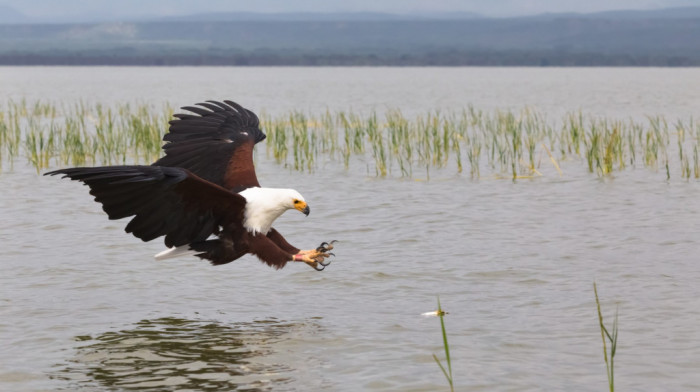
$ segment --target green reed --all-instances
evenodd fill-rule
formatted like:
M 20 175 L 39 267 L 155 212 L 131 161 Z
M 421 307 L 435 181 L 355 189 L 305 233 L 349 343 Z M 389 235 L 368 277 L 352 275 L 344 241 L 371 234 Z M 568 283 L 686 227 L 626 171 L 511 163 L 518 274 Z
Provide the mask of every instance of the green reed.
M 379 131 L 376 114 L 372 113 L 368 118 L 366 122 L 366 126 L 364 131 L 367 136 L 369 144 L 372 146 L 372 154 L 375 161 L 375 172 L 377 176 L 383 177 L 387 175 L 387 158 L 385 150 L 385 138 Z
M 166 131 L 173 112 L 169 107 L 158 109 L 148 105 L 119 105 L 113 108 L 106 108 L 99 103 L 94 105 L 81 101 L 68 105 L 58 105 L 42 101 L 29 103 L 25 100 L 17 101 L 8 100 L 0 109 L 0 165 L 6 162 L 12 165 L 17 157 L 24 156 L 37 171 L 53 166 L 134 163 L 150 163 L 161 155 L 162 136 Z
M 273 121 L 270 117 L 263 116 L 261 124 L 267 133 L 266 150 L 268 155 L 272 154 L 276 162 L 279 164 L 286 162 L 288 153 L 287 133 L 285 129 L 285 124 Z
M 593 286 L 597 309 L 599 323 L 603 345 L 604 360 L 605 362 L 609 388 L 610 392 L 614 392 L 614 359 L 617 347 L 618 331 L 618 314 L 616 312 L 612 327 L 612 333 L 610 333 L 604 324 L 596 284 L 594 281 Z M 610 352 L 608 353 L 607 343 L 610 343 Z
M 291 136 L 294 161 L 294 169 L 299 170 L 307 170 L 311 171 L 314 167 L 315 160 L 314 156 L 317 138 L 315 132 L 310 132 L 309 125 L 306 115 L 300 112 L 294 112 L 289 115 L 288 119 L 292 134 Z
M 389 155 L 395 157 L 402 176 L 409 177 L 413 174 L 411 164 L 413 161 L 414 149 L 411 142 L 411 137 L 409 123 L 407 119 L 397 110 L 391 110 L 386 115 L 386 122 L 387 138 L 389 146 Z
M 435 354 L 432 355 L 434 359 L 442 371 L 445 377 L 448 382 L 451 391 L 454 392 L 454 388 L 453 377 L 449 347 L 445 326 L 444 321 L 444 317 L 446 313 L 441 307 L 440 301 L 438 296 L 438 307 L 437 314 L 440 319 L 442 337 L 443 339 L 443 345 L 445 353 L 445 360 L 447 367 L 446 369 L 441 362 Z
M 413 177 L 416 168 L 424 168 L 429 175 L 430 170 L 452 167 L 460 174 L 467 162 L 471 179 L 480 179 L 485 164 L 494 177 L 516 180 L 541 176 L 542 157 L 552 165 L 547 170 L 554 169 L 558 175 L 563 175 L 562 165 L 574 161 L 585 161 L 589 172 L 605 177 L 629 167 L 645 167 L 655 171 L 662 169 L 669 178 L 673 169 L 681 178 L 700 177 L 697 154 L 691 156 L 687 151 L 695 151 L 700 143 L 700 128 L 692 120 L 688 123 L 678 122 L 676 127 L 692 137 L 678 137 L 678 132 L 671 132 L 663 117 L 649 117 L 648 122 L 628 121 L 587 117 L 580 113 L 567 114 L 560 123 L 547 121 L 544 116 L 531 110 L 486 113 L 471 106 L 459 112 L 429 112 L 410 119 L 397 109 L 388 110 L 382 119 L 375 112 L 364 116 L 351 112 L 326 113 L 319 117 L 307 115 L 309 137 L 321 140 L 313 151 L 315 155 L 341 160 L 347 169 L 353 164 L 365 164 L 369 172 L 381 177 L 393 174 L 403 177 Z M 298 147 L 297 140 L 289 136 L 296 132 L 285 119 L 277 117 L 265 119 L 269 139 L 268 154 L 272 154 L 278 162 L 286 164 L 284 150 Z M 311 165 L 299 165 L 297 156 L 294 167 L 299 170 L 312 170 Z M 671 145 L 672 137 L 678 143 Z M 673 153 L 678 159 L 671 159 Z
M 429 177 L 431 171 L 449 170 L 455 173 L 468 172 L 471 179 L 489 178 L 506 178 L 514 181 L 548 175 L 562 176 L 573 164 L 584 164 L 588 172 L 606 178 L 629 168 L 643 168 L 664 173 L 667 178 L 700 179 L 700 124 L 692 120 L 668 122 L 663 116 L 650 116 L 643 120 L 599 118 L 576 112 L 567 114 L 560 119 L 548 120 L 543 114 L 529 109 L 486 112 L 467 105 L 463 110 L 445 112 L 434 111 L 408 116 L 397 109 L 390 109 L 381 115 L 376 113 L 362 114 L 350 111 L 325 112 L 318 115 L 296 111 L 274 116 L 261 113 L 261 125 L 267 136 L 265 152 L 278 163 L 297 171 L 313 171 L 321 163 L 340 161 L 346 169 L 358 165 L 377 176 Z M 170 107 L 127 104 L 108 106 L 83 102 L 58 105 L 43 101 L 10 100 L 0 105 L 0 165 L 13 162 L 17 157 L 24 157 L 38 170 L 53 166 L 137 163 L 150 163 L 161 155 L 162 137 L 174 110 Z

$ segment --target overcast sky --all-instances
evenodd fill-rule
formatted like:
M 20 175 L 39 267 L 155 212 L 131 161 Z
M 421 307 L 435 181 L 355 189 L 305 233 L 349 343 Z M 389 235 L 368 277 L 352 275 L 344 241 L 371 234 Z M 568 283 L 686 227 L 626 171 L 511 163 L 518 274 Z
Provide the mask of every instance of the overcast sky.
M 345 0 L 341 1 L 321 0 L 244 0 L 64 0 L 0 0 L 0 5 L 9 6 L 29 17 L 45 19 L 86 18 L 103 18 L 170 16 L 198 13 L 221 12 L 359 12 L 363 11 L 397 13 L 432 12 L 475 12 L 483 15 L 495 17 L 529 15 L 550 12 L 579 12 L 583 13 L 621 9 L 652 9 L 700 5 L 699 0 L 506 0 Z

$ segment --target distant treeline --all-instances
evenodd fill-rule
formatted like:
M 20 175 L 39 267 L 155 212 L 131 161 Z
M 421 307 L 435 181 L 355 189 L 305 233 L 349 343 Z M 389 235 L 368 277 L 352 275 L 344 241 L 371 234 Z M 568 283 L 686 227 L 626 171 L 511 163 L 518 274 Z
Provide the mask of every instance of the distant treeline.
M 677 56 L 609 54 L 591 53 L 571 53 L 551 51 L 514 51 L 492 52 L 452 51 L 418 53 L 394 55 L 358 54 L 329 54 L 307 53 L 296 54 L 282 53 L 240 53 L 232 54 L 210 53 L 181 53 L 132 55 L 116 53 L 104 53 L 87 51 L 78 53 L 8 53 L 0 54 L 0 65 L 34 65 L 97 66 L 102 65 L 125 66 L 535 66 L 539 67 L 552 66 L 638 66 L 681 67 L 700 66 L 700 58 Z
M 29 25 L 0 25 L 0 65 L 207 65 L 378 66 L 700 66 L 700 10 L 696 13 L 687 12 L 687 17 L 644 14 L 644 18 L 627 18 L 615 14 L 591 17 L 561 16 L 529 18 L 450 20 L 280 21 L 194 21 Z

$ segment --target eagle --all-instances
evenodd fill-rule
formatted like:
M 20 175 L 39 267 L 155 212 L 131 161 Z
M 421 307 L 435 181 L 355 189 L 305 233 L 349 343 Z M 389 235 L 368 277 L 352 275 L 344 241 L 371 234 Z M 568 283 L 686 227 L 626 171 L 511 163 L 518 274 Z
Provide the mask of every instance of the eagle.
M 305 263 L 320 272 L 326 267 L 335 241 L 323 242 L 314 249 L 302 250 L 290 244 L 271 224 L 286 211 L 294 209 L 308 216 L 311 208 L 297 190 L 261 187 L 256 176 L 253 160 L 253 147 L 266 138 L 256 114 L 231 100 L 222 101 L 209 101 L 181 108 L 192 113 L 176 114 L 169 124 L 169 132 L 164 135 L 163 156 L 151 165 L 133 165 L 67 168 L 48 172 L 44 175 L 59 175 L 84 183 L 109 217 L 114 220 L 133 216 L 124 230 L 146 242 L 162 236 L 168 249 L 156 255 L 156 260 L 189 254 L 208 260 L 214 265 L 230 263 L 246 254 L 252 254 L 271 267 L 279 269 L 291 261 Z

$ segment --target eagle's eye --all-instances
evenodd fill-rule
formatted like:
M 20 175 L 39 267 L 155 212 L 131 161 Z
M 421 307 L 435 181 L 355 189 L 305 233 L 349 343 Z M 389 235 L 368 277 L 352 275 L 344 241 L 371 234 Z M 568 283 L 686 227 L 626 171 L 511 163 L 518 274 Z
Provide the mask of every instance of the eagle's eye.
M 298 204 L 302 202 L 301 201 L 296 199 L 294 200 L 294 204 Z

